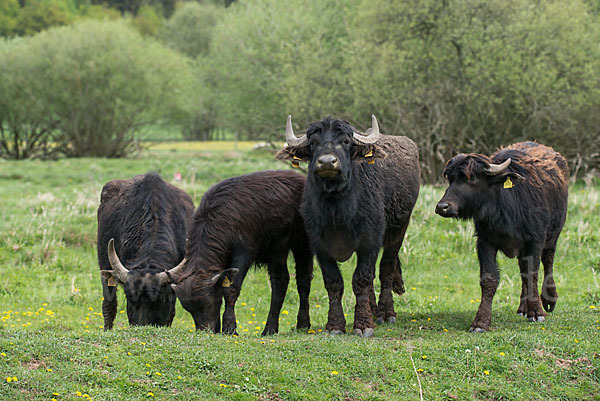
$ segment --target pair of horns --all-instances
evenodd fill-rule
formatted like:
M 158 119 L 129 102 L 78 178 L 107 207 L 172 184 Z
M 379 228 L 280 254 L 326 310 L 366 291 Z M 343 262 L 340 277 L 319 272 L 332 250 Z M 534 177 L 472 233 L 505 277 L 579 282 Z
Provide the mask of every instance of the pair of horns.
M 484 173 L 488 175 L 497 175 L 503 172 L 509 166 L 511 162 L 511 158 L 508 158 L 507 160 L 500 164 L 490 164 L 489 167 L 488 167 L 484 169 Z
M 353 134 L 353 138 L 358 142 L 364 144 L 373 144 L 379 139 L 380 135 L 378 124 L 376 117 L 372 114 L 372 125 L 365 133 L 365 135 L 355 132 Z M 294 134 L 292 126 L 291 115 L 289 115 L 287 120 L 286 129 L 286 141 L 288 146 L 295 147 L 306 146 L 308 142 L 306 135 L 297 138 Z
M 129 270 L 124 267 L 115 251 L 114 242 L 114 238 L 111 238 L 108 244 L 108 256 L 109 262 L 113 270 L 109 271 L 121 282 L 123 283 L 127 282 Z M 164 272 L 157 273 L 158 278 L 160 283 L 168 284 L 172 281 L 169 276 L 176 276 L 183 268 L 187 261 L 188 260 L 184 258 L 178 265 Z

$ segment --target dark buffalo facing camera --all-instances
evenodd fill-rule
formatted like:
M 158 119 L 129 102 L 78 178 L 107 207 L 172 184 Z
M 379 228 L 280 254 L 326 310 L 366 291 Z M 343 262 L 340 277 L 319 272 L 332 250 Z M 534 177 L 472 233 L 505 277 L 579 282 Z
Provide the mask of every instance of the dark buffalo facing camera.
M 309 237 L 311 246 L 317 257 L 323 273 L 324 283 L 329 295 L 329 312 L 326 330 L 334 334 L 345 332 L 346 323 L 341 302 L 344 286 L 338 263 L 347 260 L 355 251 L 357 255 L 357 265 L 353 275 L 352 285 L 356 300 L 354 319 L 354 333 L 365 337 L 372 336 L 374 327 L 373 312 L 379 322 L 394 322 L 396 316 L 393 305 L 392 290 L 400 294 L 404 292 L 404 288 L 400 263 L 398 255 L 419 190 L 419 164 L 417 147 L 409 138 L 381 135 L 374 115 L 371 126 L 364 134 L 357 131 L 346 121 L 329 118 L 310 124 L 305 136 L 295 137 L 289 116 L 286 131 L 287 146 L 276 154 L 279 160 L 291 160 L 294 166 L 300 161 L 309 161 L 307 182 L 305 187 L 301 209 Z M 381 292 L 378 306 L 375 302 L 373 282 L 378 252 L 383 245 L 384 250 L 380 265 Z
M 546 315 L 554 309 L 558 297 L 552 274 L 556 245 L 567 215 L 568 179 L 567 162 L 559 153 L 548 147 L 534 142 L 522 142 L 502 148 L 490 157 L 479 154 L 458 154 L 447 162 L 444 173 L 450 184 L 435 211 L 443 217 L 453 217 L 463 219 L 473 219 L 477 238 L 477 252 L 480 264 L 481 303 L 470 330 L 480 332 L 488 330 L 490 325 L 492 300 L 499 283 L 499 274 L 496 259 L 498 250 L 512 258 L 517 256 L 522 279 L 521 299 L 517 312 L 532 321 L 544 321 Z M 538 271 L 540 259 L 544 266 L 544 279 L 542 287 L 541 300 L 538 290 Z
M 171 282 L 166 270 L 180 263 L 184 257 L 186 246 L 186 234 L 194 209 L 193 201 L 185 192 L 163 181 L 157 173 L 150 173 L 127 180 L 111 180 L 102 188 L 101 203 L 98 210 L 98 258 L 102 275 L 104 330 L 112 329 L 117 310 L 117 284 L 122 285 L 127 299 L 127 314 L 130 325 L 145 325 L 168 326 L 172 323 L 175 313 L 176 296 L 170 286 Z
M 227 179 L 213 186 L 205 193 L 195 214 L 189 234 L 189 248 L 185 267 L 171 276 L 177 284 L 172 286 L 183 307 L 192 314 L 197 329 L 207 329 L 216 332 L 221 331 L 220 309 L 224 298 L 225 302 L 222 329 L 222 333 L 235 334 L 237 326 L 234 307 L 242 287 L 242 283 L 251 265 L 266 265 L 271 283 L 271 304 L 263 335 L 278 333 L 280 313 L 289 282 L 287 263 L 288 253 L 292 251 L 296 265 L 296 278 L 300 301 L 297 324 L 298 328 L 310 328 L 308 299 L 312 277 L 313 259 L 299 209 L 305 178 L 296 172 L 288 171 L 263 171 Z

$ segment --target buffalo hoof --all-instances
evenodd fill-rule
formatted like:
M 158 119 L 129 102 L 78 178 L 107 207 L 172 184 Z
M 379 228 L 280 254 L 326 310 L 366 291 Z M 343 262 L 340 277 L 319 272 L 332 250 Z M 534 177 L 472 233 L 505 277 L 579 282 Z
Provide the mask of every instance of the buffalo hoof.
M 380 317 L 381 318 L 377 318 L 376 322 L 379 326 L 380 325 L 384 323 L 384 319 Z
M 471 327 L 469 330 L 469 332 L 476 333 L 483 333 L 487 331 L 488 330 L 478 327 Z
M 517 315 L 521 317 L 526 317 L 526 315 L 522 312 L 517 312 Z
M 529 317 L 528 320 L 530 322 L 543 322 L 545 321 L 545 317 L 543 316 L 537 316 L 537 318 L 535 317 Z
M 387 323 L 390 324 L 395 324 L 396 322 L 396 317 L 392 316 L 391 316 L 387 318 Z
M 365 328 L 364 330 L 358 329 L 354 329 L 354 334 L 361 337 L 367 338 L 372 337 L 374 333 L 374 329 L 372 328 Z
M 340 335 L 344 333 L 343 331 L 339 330 L 330 330 L 329 333 L 331 335 Z

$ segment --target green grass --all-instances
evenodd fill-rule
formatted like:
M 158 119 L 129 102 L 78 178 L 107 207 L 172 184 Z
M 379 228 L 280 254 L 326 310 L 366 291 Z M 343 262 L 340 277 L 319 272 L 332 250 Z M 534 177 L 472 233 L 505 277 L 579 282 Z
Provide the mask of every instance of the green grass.
M 600 213 L 600 188 L 577 185 L 571 188 L 568 219 L 557 250 L 555 274 L 560 298 L 555 311 L 544 324 L 531 324 L 516 315 L 521 285 L 516 262 L 500 256 L 501 282 L 494 301 L 491 333 L 472 334 L 467 331 L 479 303 L 479 272 L 471 224 L 438 218 L 432 211 L 444 188 L 423 186 L 401 254 L 407 293 L 395 299 L 398 323 L 376 327 L 374 338 L 364 339 L 349 335 L 331 337 L 322 333 L 326 321 L 328 299 L 317 267 L 310 298 L 313 333 L 293 331 L 298 304 L 296 285 L 292 278 L 281 317 L 280 334 L 266 338 L 259 337 L 268 313 L 270 293 L 266 270 L 250 271 L 237 304 L 239 338 L 194 331 L 192 317 L 179 306 L 172 328 L 129 328 L 125 313 L 118 314 L 114 331 L 105 334 L 102 329 L 100 280 L 95 250 L 96 214 L 101 186 L 107 181 L 155 170 L 169 181 L 179 171 L 183 180 L 176 184 L 188 191 L 197 205 L 206 188 L 227 177 L 267 168 L 287 168 L 266 152 L 208 147 L 183 150 L 149 150 L 134 158 L 121 160 L 85 159 L 46 161 L 0 162 L 0 400 L 81 400 L 84 393 L 96 400 L 198 400 L 202 399 L 269 400 L 419 400 L 419 382 L 425 399 L 538 400 L 598 400 L 600 392 L 600 276 Z M 343 302 L 350 333 L 354 301 L 350 283 L 355 257 L 342 265 L 346 286 Z M 124 294 L 119 290 L 119 309 L 125 310 Z

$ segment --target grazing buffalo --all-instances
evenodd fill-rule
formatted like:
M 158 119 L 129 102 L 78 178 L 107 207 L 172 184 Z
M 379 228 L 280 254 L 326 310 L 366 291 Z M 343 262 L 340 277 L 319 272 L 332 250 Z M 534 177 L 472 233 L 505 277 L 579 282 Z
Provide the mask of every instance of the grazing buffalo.
M 544 321 L 547 314 L 542 308 L 549 312 L 553 310 L 558 297 L 552 274 L 556 244 L 567 215 L 568 175 L 567 162 L 559 153 L 548 147 L 534 142 L 522 142 L 500 149 L 490 157 L 479 154 L 458 154 L 447 162 L 444 173 L 450 184 L 435 210 L 443 217 L 454 217 L 462 219 L 473 219 L 477 238 L 477 251 L 480 267 L 481 304 L 469 331 L 484 332 L 490 327 L 492 300 L 499 282 L 499 274 L 496 259 L 498 249 L 511 258 L 517 256 L 522 279 L 522 290 L 520 304 L 517 312 L 532 321 Z M 541 298 L 538 292 L 538 272 L 540 257 L 544 267 L 544 277 Z
M 353 253 L 357 252 L 357 265 L 353 275 L 352 285 L 356 300 L 354 320 L 354 333 L 366 337 L 372 336 L 374 327 L 373 316 L 374 311 L 379 322 L 394 322 L 396 316 L 393 305 L 392 290 L 400 294 L 404 292 L 400 261 L 398 255 L 419 190 L 419 163 L 417 146 L 407 137 L 388 136 L 380 134 L 376 118 L 372 116 L 372 127 L 364 134 L 359 133 L 346 121 L 333 119 L 329 117 L 310 125 L 305 135 L 298 138 L 294 135 L 290 116 L 287 121 L 286 134 L 287 146 L 275 156 L 281 160 L 291 160 L 294 166 L 300 161 L 309 161 L 307 182 L 305 187 L 301 209 L 309 237 L 311 246 L 317 257 L 323 273 L 324 283 L 329 295 L 329 310 L 326 330 L 333 334 L 344 332 L 346 323 L 341 302 L 344 286 L 338 263 L 347 260 Z M 378 252 L 383 245 L 384 250 L 380 265 L 381 292 L 378 307 L 374 303 L 373 282 Z
M 104 185 L 101 195 L 101 203 L 98 209 L 98 259 L 102 275 L 104 330 L 112 329 L 117 310 L 117 301 L 116 290 L 117 283 L 122 285 L 127 299 L 127 311 L 129 323 L 133 325 L 146 325 L 169 326 L 174 318 L 176 297 L 171 287 L 169 278 L 165 271 L 181 262 L 184 257 L 186 248 L 186 234 L 194 209 L 193 201 L 185 192 L 163 181 L 157 173 L 149 173 L 126 180 L 112 180 Z
M 289 251 L 293 253 L 296 265 L 296 278 L 300 301 L 297 322 L 297 328 L 309 328 L 310 324 L 308 299 L 312 277 L 313 259 L 299 209 L 305 178 L 300 174 L 290 171 L 263 171 L 227 179 L 213 186 L 205 193 L 195 214 L 189 234 L 189 247 L 185 267 L 171 276 L 177 284 L 172 286 L 183 307 L 192 314 L 197 329 L 208 329 L 218 333 L 221 329 L 220 310 L 223 297 L 225 301 L 222 333 L 235 334 L 237 325 L 234 308 L 247 272 L 252 264 L 267 266 L 271 285 L 271 304 L 263 335 L 278 333 L 279 317 L 289 282 L 287 263 Z

